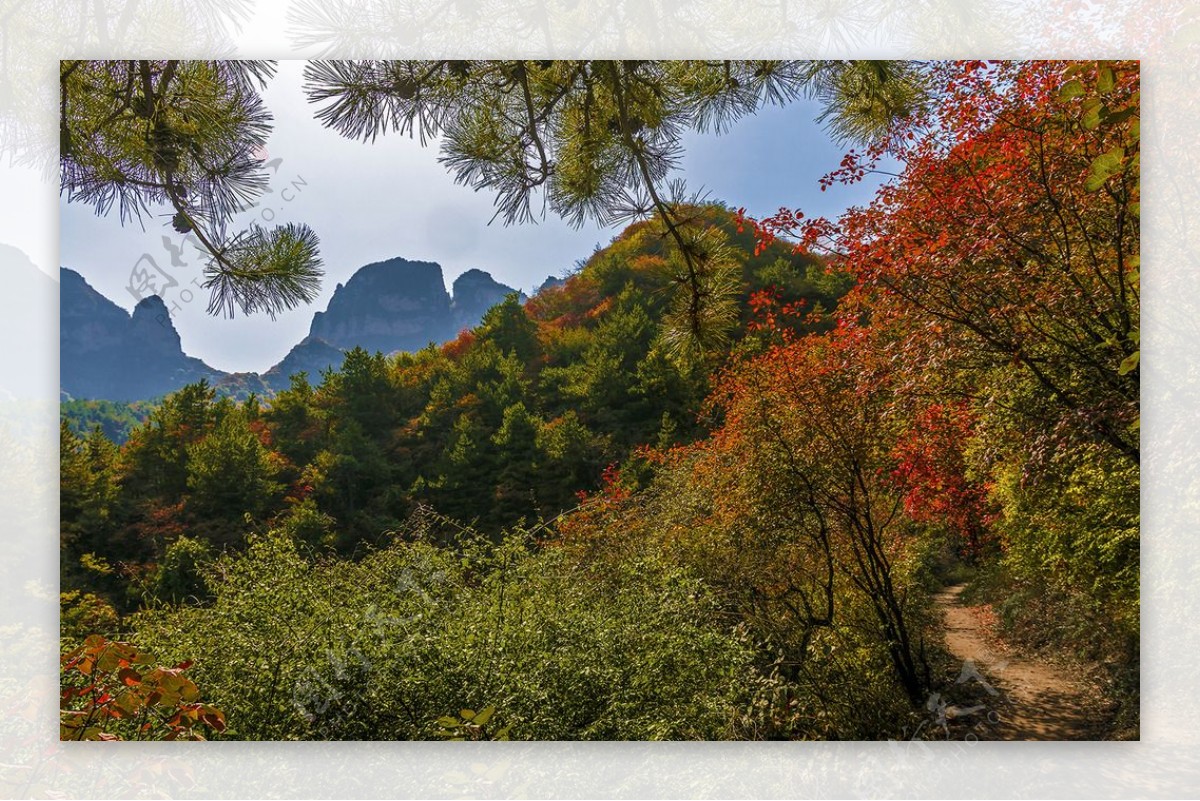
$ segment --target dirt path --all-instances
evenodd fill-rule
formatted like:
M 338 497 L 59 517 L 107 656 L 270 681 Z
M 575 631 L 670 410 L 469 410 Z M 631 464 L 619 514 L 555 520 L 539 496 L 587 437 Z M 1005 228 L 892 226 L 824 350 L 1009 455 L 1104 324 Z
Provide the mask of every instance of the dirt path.
M 1081 740 L 1100 739 L 1103 729 L 1102 715 L 1097 714 L 1095 694 L 1082 682 L 1074 679 L 1068 670 L 1019 653 L 987 635 L 978 615 L 959 599 L 965 585 L 955 585 L 944 590 L 935 599 L 945 619 L 947 648 L 964 665 L 958 680 L 965 691 L 969 690 L 979 697 L 970 703 L 951 706 L 950 717 L 959 711 L 964 721 L 973 718 L 972 729 L 980 739 L 1009 740 Z

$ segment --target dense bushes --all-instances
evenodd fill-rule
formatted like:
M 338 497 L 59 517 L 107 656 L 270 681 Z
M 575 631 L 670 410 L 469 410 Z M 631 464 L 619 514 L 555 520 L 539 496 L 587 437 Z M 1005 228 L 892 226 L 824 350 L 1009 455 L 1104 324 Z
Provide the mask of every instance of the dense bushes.
M 591 569 L 572 559 L 568 548 L 531 549 L 516 535 L 497 545 L 471 538 L 452 551 L 423 541 L 396 541 L 357 561 L 312 557 L 279 533 L 257 538 L 244 554 L 222 558 L 208 571 L 212 605 L 149 609 L 134 617 L 138 643 L 168 658 L 194 658 L 193 677 L 228 715 L 231 736 L 250 738 L 420 739 L 438 736 L 438 719 L 464 708 L 496 707 L 495 720 L 515 738 L 562 739 L 721 738 L 731 736 L 754 674 L 749 643 L 716 622 L 712 594 L 686 571 L 649 558 Z
M 225 556 L 205 570 L 210 603 L 154 607 L 132 617 L 137 643 L 166 659 L 194 659 L 191 676 L 228 718 L 227 737 L 254 739 L 432 739 L 446 734 L 438 721 L 463 709 L 496 708 L 490 729 L 503 728 L 512 739 L 877 738 L 895 736 L 914 715 L 865 604 L 847 597 L 836 622 L 813 637 L 802 660 L 779 649 L 765 626 L 723 588 L 714 587 L 698 576 L 708 565 L 652 547 L 588 541 L 533 544 L 526 534 L 514 534 L 499 542 L 457 531 L 453 549 L 429 541 L 452 539 L 449 530 L 411 525 L 409 533 L 355 561 L 316 555 L 279 531 L 257 537 L 243 554 Z

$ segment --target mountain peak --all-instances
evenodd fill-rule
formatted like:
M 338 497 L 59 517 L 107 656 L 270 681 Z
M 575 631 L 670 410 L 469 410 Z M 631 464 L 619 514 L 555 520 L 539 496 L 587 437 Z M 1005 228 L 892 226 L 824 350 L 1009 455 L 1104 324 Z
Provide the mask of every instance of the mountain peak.
M 202 378 L 216 380 L 224 374 L 185 354 L 165 302 L 157 295 L 141 298 L 131 315 L 98 292 L 77 272 L 63 268 L 60 273 L 60 378 L 62 391 L 73 397 L 96 399 L 131 400 L 147 399 L 170 392 Z
M 283 360 L 262 374 L 263 382 L 271 389 L 277 391 L 288 388 L 291 376 L 301 372 L 307 373 L 309 382 L 315 385 L 320 382 L 322 372 L 328 368 L 339 369 L 344 359 L 345 353 L 322 339 L 308 335 L 290 350 Z
M 149 295 L 138 301 L 131 315 L 131 329 L 138 342 L 139 349 L 182 354 L 182 345 L 180 337 L 174 325 L 167 307 L 162 298 L 157 295 Z
M 281 362 L 262 374 L 224 374 L 185 354 L 165 301 L 156 294 L 140 299 L 131 315 L 93 289 L 79 273 L 62 268 L 60 340 L 63 390 L 75 397 L 128 400 L 152 398 L 203 377 L 233 393 L 260 386 L 276 390 L 289 386 L 291 374 L 304 370 L 315 383 L 325 367 L 340 367 L 345 352 L 357 346 L 374 352 L 413 351 L 452 339 L 460 329 L 477 326 L 486 311 L 516 290 L 494 280 L 489 272 L 469 268 L 455 279 L 453 301 L 446 288 L 442 267 L 435 262 L 415 261 L 398 257 L 362 266 L 344 284 L 338 283 L 325 311 L 314 313 L 308 336 L 294 347 Z
M 510 294 L 519 291 L 511 287 L 498 282 L 487 272 L 472 267 L 459 275 L 453 283 L 453 299 L 452 304 L 454 327 L 455 331 L 476 326 L 488 309 L 501 302 Z M 519 293 L 523 300 L 525 294 Z
M 473 282 L 480 282 L 485 281 L 495 283 L 491 274 L 477 268 L 469 268 L 458 276 L 453 283 L 456 288 L 460 283 L 465 284 L 469 284 Z
M 441 266 L 435 262 L 415 261 L 398 257 L 364 266 L 336 289 L 326 310 L 314 315 L 309 335 L 343 351 L 359 346 L 371 351 L 412 351 L 450 339 L 462 328 L 476 325 L 488 309 L 516 290 L 494 280 L 489 273 L 472 267 L 453 281 L 453 300 L 447 291 Z
M 392 293 L 405 292 L 416 295 L 435 294 L 438 290 L 445 292 L 444 278 L 441 266 L 437 262 L 411 261 L 401 257 L 396 257 L 382 261 L 371 263 L 358 269 L 340 290 L 344 292 L 356 289 L 361 291 L 368 287 L 373 290 Z
M 174 330 L 174 326 L 165 302 L 159 295 L 150 295 L 140 299 L 135 306 L 131 316 L 132 321 L 136 325 L 151 323 Z
M 449 316 L 450 298 L 446 291 L 441 266 L 433 262 L 413 261 L 399 257 L 363 266 L 334 292 L 326 311 L 314 314 L 309 335 L 346 351 L 357 346 L 389 353 L 396 350 L 417 350 L 432 342 L 439 342 L 450 337 L 445 323 Z

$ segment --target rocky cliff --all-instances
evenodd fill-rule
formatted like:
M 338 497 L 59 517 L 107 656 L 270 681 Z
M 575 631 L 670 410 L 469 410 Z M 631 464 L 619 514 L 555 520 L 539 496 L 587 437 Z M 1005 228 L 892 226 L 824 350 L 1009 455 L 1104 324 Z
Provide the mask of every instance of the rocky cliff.
M 333 346 L 345 350 L 360 346 L 367 350 L 388 353 L 399 350 L 416 351 L 433 342 L 443 342 L 455 334 L 451 313 L 451 298 L 446 290 L 441 267 L 435 263 L 395 258 L 361 267 L 345 284 L 337 286 L 326 311 L 315 313 L 310 330 L 310 337 L 323 340 Z
M 489 273 L 476 269 L 470 269 L 458 276 L 453 283 L 453 296 L 451 304 L 453 335 L 465 328 L 472 328 L 480 322 L 486 312 L 493 306 L 503 301 L 510 293 L 517 292 L 513 288 L 495 281 Z M 521 299 L 525 299 L 524 293 L 520 293 Z
M 76 272 L 63 267 L 60 272 L 60 383 L 62 391 L 71 397 L 125 401 L 156 397 L 202 379 L 216 382 L 226 375 L 183 352 L 179 336 L 160 297 L 150 295 L 139 302 L 131 315 L 96 291 Z
M 441 267 L 437 263 L 396 258 L 363 266 L 344 284 L 338 284 L 325 311 L 314 313 L 309 334 L 277 364 L 261 374 L 249 373 L 225 374 L 186 354 L 162 300 L 154 295 L 141 300 L 131 315 L 95 291 L 77 272 L 63 268 L 60 310 L 61 388 L 70 397 L 117 400 L 148 399 L 205 377 L 222 391 L 240 397 L 250 392 L 272 392 L 287 388 L 293 374 L 304 371 L 315 385 L 326 368 L 340 368 L 345 352 L 359 345 L 369 351 L 413 351 L 454 338 L 461 329 L 477 326 L 486 311 L 515 290 L 494 280 L 488 273 L 472 268 L 458 277 L 453 284 L 453 298 L 447 291 Z
M 328 369 L 340 369 L 346 352 L 321 339 L 309 336 L 296 345 L 280 362 L 262 374 L 262 380 L 273 392 L 288 388 L 291 376 L 304 371 L 310 383 L 314 385 L 320 384 L 322 372 Z

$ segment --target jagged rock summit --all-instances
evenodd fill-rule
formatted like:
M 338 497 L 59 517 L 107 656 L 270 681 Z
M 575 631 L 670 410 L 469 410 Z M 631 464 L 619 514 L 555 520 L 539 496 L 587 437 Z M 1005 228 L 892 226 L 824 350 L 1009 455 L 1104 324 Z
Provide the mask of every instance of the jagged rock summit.
M 262 374 L 261 379 L 270 390 L 277 391 L 287 388 L 290 384 L 291 376 L 301 372 L 306 372 L 309 380 L 314 385 L 320 382 L 322 373 L 328 369 L 339 369 L 344 359 L 345 352 L 322 339 L 310 335 L 293 347 L 281 361 Z
M 60 383 L 62 391 L 74 398 L 106 399 L 127 401 L 159 396 L 201 379 L 216 381 L 226 375 L 183 352 L 179 336 L 160 297 L 150 296 L 140 300 L 131 315 L 96 291 L 75 271 L 63 267 L 60 271 Z
M 478 269 L 469 269 L 457 277 L 453 283 L 453 297 L 451 306 L 454 330 L 451 335 L 457 335 L 458 331 L 476 326 L 491 307 L 500 303 L 509 295 L 518 291 L 513 288 L 495 281 L 490 274 Z M 523 293 L 518 293 L 522 302 L 527 298 Z
M 78 273 L 63 267 L 60 308 L 61 386 L 64 393 L 75 398 L 130 400 L 153 398 L 204 378 L 230 394 L 282 390 L 288 386 L 292 375 L 304 371 L 315 385 L 326 368 L 340 368 L 345 352 L 356 347 L 382 352 L 413 351 L 455 338 L 460 330 L 477 325 L 489 308 L 517 290 L 495 281 L 489 273 L 476 269 L 467 270 L 453 282 L 453 298 L 446 288 L 442 268 L 437 263 L 394 258 L 361 267 L 345 284 L 338 284 L 325 311 L 315 312 L 308 336 L 290 350 L 283 360 L 263 373 L 226 374 L 185 353 L 164 301 L 156 295 L 141 299 L 131 315 L 93 289 Z
M 344 350 L 359 346 L 369 351 L 417 351 L 432 342 L 441 342 L 455 336 L 451 310 L 451 298 L 446 289 L 441 267 L 437 263 L 394 258 L 362 267 L 344 284 L 337 285 L 326 311 L 314 314 L 309 336 Z

